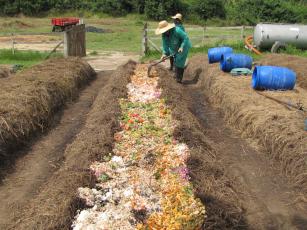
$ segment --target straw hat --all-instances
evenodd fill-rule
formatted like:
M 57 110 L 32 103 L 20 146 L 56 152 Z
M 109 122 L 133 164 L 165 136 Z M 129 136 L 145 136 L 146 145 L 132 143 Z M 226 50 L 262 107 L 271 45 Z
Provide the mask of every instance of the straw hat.
M 182 20 L 182 14 L 178 13 L 176 15 L 171 17 L 173 19 L 177 19 Z
M 158 35 L 162 34 L 175 27 L 175 24 L 173 23 L 168 23 L 168 22 L 164 20 L 164 21 L 159 22 L 158 28 L 156 29 L 155 34 Z

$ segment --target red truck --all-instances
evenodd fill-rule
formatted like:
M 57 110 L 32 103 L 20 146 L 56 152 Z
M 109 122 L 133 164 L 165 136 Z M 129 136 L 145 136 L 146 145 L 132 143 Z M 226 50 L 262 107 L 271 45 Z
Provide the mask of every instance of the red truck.
M 79 24 L 80 20 L 81 19 L 77 18 L 70 17 L 68 18 L 52 18 L 52 23 L 53 27 L 52 31 L 55 32 L 62 32 L 69 29 L 78 24 Z

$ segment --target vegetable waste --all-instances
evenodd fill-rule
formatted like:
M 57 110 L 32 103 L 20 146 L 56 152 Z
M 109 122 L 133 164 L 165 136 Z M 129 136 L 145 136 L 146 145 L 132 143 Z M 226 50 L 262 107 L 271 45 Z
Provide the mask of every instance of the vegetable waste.
M 200 200 L 194 197 L 193 187 L 189 181 L 189 171 L 186 164 L 190 151 L 187 145 L 179 142 L 173 138 L 173 132 L 178 122 L 172 118 L 170 110 L 161 96 L 161 91 L 158 87 L 158 77 L 155 71 L 152 78 L 147 78 L 147 65 L 138 65 L 133 76 L 131 76 L 131 83 L 127 84 L 128 98 L 120 101 L 122 116 L 120 123 L 122 130 L 114 135 L 115 145 L 112 153 L 104 157 L 104 162 L 94 162 L 90 168 L 97 180 L 95 188 L 78 188 L 79 198 L 83 200 L 87 208 L 83 210 L 79 210 L 72 226 L 74 230 L 93 229 L 105 230 L 114 229 L 160 230 L 164 229 L 181 230 L 196 230 L 200 229 L 205 219 L 205 209 Z

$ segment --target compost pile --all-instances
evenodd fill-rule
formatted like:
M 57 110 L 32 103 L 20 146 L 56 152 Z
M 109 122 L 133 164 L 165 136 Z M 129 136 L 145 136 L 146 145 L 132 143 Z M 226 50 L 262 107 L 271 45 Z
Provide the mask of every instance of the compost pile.
M 74 99 L 78 94 L 80 88 L 95 77 L 95 72 L 87 63 L 78 58 L 61 59 L 53 59 L 45 62 L 30 69 L 21 72 L 17 74 L 12 78 L 2 79 L 1 83 L 0 102 L 0 160 L 9 157 L 8 153 L 18 145 L 28 140 L 35 133 L 44 131 L 52 121 L 54 113 L 62 107 L 66 102 Z
M 204 70 L 203 80 L 202 84 L 206 87 L 204 91 L 208 97 L 211 103 L 221 109 L 224 114 L 227 121 L 242 132 L 245 137 L 251 138 L 263 147 L 269 152 L 272 158 L 277 161 L 287 176 L 291 177 L 293 184 L 307 191 L 307 141 L 306 132 L 304 129 L 304 124 L 307 114 L 300 110 L 292 107 L 307 107 L 307 91 L 301 87 L 297 86 L 295 90 L 289 91 L 267 91 L 259 93 L 251 88 L 251 77 L 231 77 L 229 74 L 223 73 L 219 70 L 217 65 L 212 65 L 206 70 Z M 276 100 L 284 102 L 279 104 Z
M 90 168 L 97 180 L 95 188 L 78 188 L 79 197 L 85 202 L 87 209 L 78 212 L 72 227 L 76 229 L 184 229 L 198 229 L 202 226 L 205 215 L 205 209 L 200 201 L 193 196 L 193 189 L 189 181 L 189 171 L 186 164 L 190 151 L 186 144 L 180 143 L 172 137 L 177 123 L 172 117 L 169 108 L 161 97 L 161 91 L 158 87 L 158 80 L 157 73 L 154 73 L 153 78 L 146 78 L 147 67 L 139 64 L 127 87 L 128 91 L 128 99 L 121 99 L 120 103 L 122 112 L 122 117 L 120 121 L 122 130 L 114 135 L 115 143 L 113 151 L 100 162 L 93 163 Z

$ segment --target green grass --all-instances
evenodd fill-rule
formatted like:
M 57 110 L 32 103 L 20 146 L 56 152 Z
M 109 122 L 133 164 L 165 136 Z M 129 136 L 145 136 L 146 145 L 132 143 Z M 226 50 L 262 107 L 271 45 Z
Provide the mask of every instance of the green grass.
M 145 22 L 149 24 L 149 29 L 156 29 L 158 22 L 147 20 L 143 15 L 132 14 L 122 17 L 113 18 L 104 14 L 98 15 L 92 15 L 85 12 L 84 15 L 84 22 L 88 25 L 94 26 L 108 30 L 111 32 L 101 34 L 97 33 L 87 33 L 87 48 L 90 52 L 95 50 L 98 51 L 115 51 L 141 53 L 141 44 L 142 30 Z M 51 33 L 52 27 L 51 22 L 51 18 L 57 16 L 80 16 L 81 12 L 74 12 L 72 13 L 67 13 L 64 15 L 51 15 L 47 18 L 32 18 L 28 17 L 20 18 L 0 18 L 0 36 L 8 36 L 12 33 L 17 34 L 34 34 Z M 221 35 L 226 36 L 236 36 L 240 37 L 240 30 L 234 30 L 230 29 L 224 30 L 213 28 L 209 28 L 205 31 L 205 35 L 209 37 L 206 41 L 211 43 L 212 37 Z M 193 30 L 188 32 L 192 42 L 196 46 L 202 45 L 202 40 L 203 32 L 202 27 L 186 23 L 185 27 L 199 27 L 197 31 Z M 159 46 L 161 46 L 161 37 L 154 35 L 154 31 L 150 31 L 149 34 L 150 38 Z M 56 36 L 62 36 L 59 34 L 53 34 Z M 247 31 L 248 35 L 251 31 Z M 198 35 L 198 39 L 194 37 Z
M 108 33 L 87 33 L 86 37 L 87 41 L 87 49 L 91 55 L 95 55 L 100 52 L 107 51 L 114 51 L 125 52 L 140 53 L 141 49 L 141 45 L 142 31 L 144 23 L 148 22 L 149 29 L 155 29 L 158 23 L 154 21 L 149 21 L 144 16 L 133 14 L 122 17 L 113 18 L 104 14 L 94 15 L 87 12 L 71 12 L 64 15 L 53 14 L 45 18 L 31 18 L 27 17 L 17 18 L 0 18 L 0 36 L 9 35 L 12 33 L 17 34 L 32 34 L 51 33 L 51 18 L 55 16 L 75 16 L 79 17 L 83 15 L 85 24 L 102 28 L 109 31 Z M 203 31 L 202 27 L 196 25 L 185 23 L 185 28 L 194 28 L 194 30 L 187 30 L 194 48 L 191 49 L 190 56 L 196 53 L 206 53 L 209 48 L 222 45 L 228 45 L 233 47 L 236 52 L 245 53 L 251 55 L 256 59 L 260 57 L 253 54 L 244 48 L 244 44 L 240 37 L 241 33 L 241 29 L 210 27 Z M 30 52 L 35 58 L 25 58 L 25 60 L 9 59 L 5 57 L 0 57 L 0 62 L 22 62 L 28 65 L 42 59 L 36 56 L 45 55 L 43 54 L 34 54 Z M 306 51 L 298 50 L 292 47 L 288 47 L 284 52 L 289 54 L 307 57 Z M 154 35 L 154 31 L 150 30 L 149 35 L 150 39 L 159 47 L 161 47 L 161 36 Z M 152 51 L 142 60 L 155 59 L 160 56 L 158 52 Z M 245 35 L 249 35 L 253 33 L 253 29 L 245 29 Z M 62 34 L 53 34 L 61 38 Z M 206 37 L 203 41 L 204 33 Z M 200 29 L 195 30 L 196 27 Z
M 26 68 L 44 61 L 48 54 L 48 52 L 25 51 L 20 51 L 16 50 L 14 55 L 11 50 L 6 50 L 8 49 L 4 50 L 0 50 L 0 64 L 18 65 L 22 65 Z M 56 53 L 51 56 L 53 57 L 57 57 L 62 56 L 61 54 L 57 53 Z

